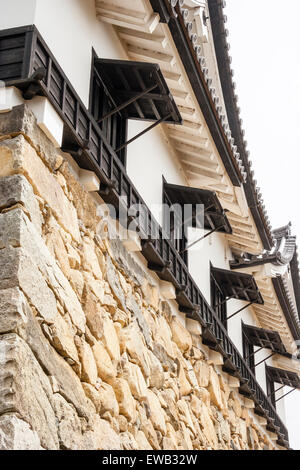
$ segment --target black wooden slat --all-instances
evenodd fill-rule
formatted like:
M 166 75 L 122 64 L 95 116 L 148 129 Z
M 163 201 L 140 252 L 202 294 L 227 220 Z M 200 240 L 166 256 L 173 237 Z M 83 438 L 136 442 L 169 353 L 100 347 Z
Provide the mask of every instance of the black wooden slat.
M 0 61 L 1 65 L 7 65 L 12 64 L 19 63 L 23 61 L 24 49 L 24 47 L 20 47 L 9 50 L 0 50 Z
M 203 205 L 205 209 L 210 209 L 204 213 L 204 228 L 210 230 L 225 224 L 219 231 L 224 233 L 233 233 L 229 222 L 224 212 L 216 194 L 212 191 L 164 183 L 164 192 L 167 196 L 171 205 L 176 204 L 180 204 L 183 209 L 185 204 L 190 204 L 196 209 L 196 205 Z M 199 224 L 199 221 L 194 222 Z
M 279 333 L 275 331 L 268 330 L 261 328 L 249 325 L 243 325 L 243 329 L 244 333 L 247 337 L 249 342 L 253 345 L 267 348 L 279 354 L 283 354 L 286 353 L 286 349 L 282 341 Z
M 248 274 L 242 273 L 235 271 L 231 271 L 217 268 L 213 267 L 212 272 L 213 276 L 218 283 L 223 292 L 225 296 L 229 297 L 235 296 L 236 299 L 251 301 L 255 303 L 262 304 L 264 303 L 263 300 L 253 276 Z
M 25 36 L 23 35 L 16 35 L 18 36 L 6 37 L 0 38 L 0 51 L 5 51 L 12 50 L 20 48 L 24 48 L 25 44 Z
M 22 70 L 22 62 L 14 64 L 8 65 L 10 66 L 5 65 L 1 65 L 1 61 L 0 63 L 0 80 L 1 80 L 5 81 L 19 78 L 21 74 Z
M 112 98 L 119 106 L 148 88 L 157 85 L 157 89 L 154 93 L 150 93 L 130 104 L 121 111 L 124 117 L 130 119 L 140 119 L 148 121 L 156 121 L 169 114 L 172 116 L 166 122 L 179 123 L 183 122 L 175 102 L 171 96 L 167 85 L 158 65 L 149 63 L 103 59 L 95 59 L 95 65 L 102 80 Z

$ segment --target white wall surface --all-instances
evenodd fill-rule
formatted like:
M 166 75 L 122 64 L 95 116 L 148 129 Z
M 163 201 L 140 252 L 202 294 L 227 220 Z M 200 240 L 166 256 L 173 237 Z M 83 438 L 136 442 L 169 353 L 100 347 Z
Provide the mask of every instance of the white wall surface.
M 112 26 L 100 22 L 96 17 L 95 4 L 94 0 L 0 0 L 0 30 L 9 28 L 35 24 L 47 44 L 85 105 L 88 106 L 89 100 L 90 76 L 93 46 L 98 56 L 104 58 L 111 58 L 126 59 L 125 53 L 114 31 Z
M 37 5 L 35 19 L 35 23 L 40 32 L 82 100 L 88 107 L 89 95 L 91 62 L 93 46 L 98 56 L 104 58 L 125 58 L 125 54 L 115 33 L 112 26 L 100 22 L 96 17 L 95 4 L 94 0 L 37 0 Z
M 189 251 L 189 268 L 192 276 L 199 286 L 208 303 L 211 304 L 211 298 L 210 267 L 210 262 L 215 268 L 229 269 L 229 261 L 230 251 L 225 236 L 221 234 L 214 233 L 194 246 Z M 199 229 L 197 230 L 190 230 L 189 242 L 195 241 L 206 233 Z
M 165 137 L 162 131 L 157 128 L 150 131 L 128 146 L 127 151 L 127 171 L 134 184 L 160 224 L 162 224 L 162 199 L 163 175 L 168 183 L 182 185 L 186 185 L 186 181 L 182 170 L 179 164 L 175 159 Z M 139 121 L 129 120 L 128 139 L 133 137 L 140 132 L 147 128 L 152 123 Z

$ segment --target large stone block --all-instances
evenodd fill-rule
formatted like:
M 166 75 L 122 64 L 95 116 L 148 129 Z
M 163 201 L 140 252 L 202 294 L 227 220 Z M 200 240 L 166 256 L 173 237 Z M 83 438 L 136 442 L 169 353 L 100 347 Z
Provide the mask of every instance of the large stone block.
M 114 325 L 113 321 L 106 315 L 103 319 L 103 341 L 106 348 L 112 360 L 119 361 L 120 359 L 120 348 L 118 336 L 116 331 Z
M 179 351 L 179 355 L 177 352 L 177 358 L 176 360 L 177 366 L 178 382 L 180 393 L 183 396 L 189 395 L 192 391 L 192 388 L 190 383 L 188 379 L 187 378 L 185 370 L 186 369 L 186 365 L 183 356 L 182 358 Z
M 124 415 L 130 422 L 135 422 L 137 417 L 135 401 L 132 395 L 128 384 L 126 380 L 121 378 L 117 378 L 109 381 L 114 390 L 116 396 L 119 404 L 120 413 Z
M 64 357 L 70 360 L 75 363 L 79 363 L 79 359 L 77 351 L 74 340 L 74 333 L 70 327 L 67 322 L 62 316 L 58 314 L 55 319 L 53 325 L 44 325 L 43 327 L 46 334 L 51 343 L 58 352 Z
M 160 404 L 160 402 L 158 398 L 154 392 L 148 389 L 147 392 L 146 401 L 145 401 L 149 409 L 149 417 L 155 429 L 162 433 L 164 435 L 166 435 L 167 430 L 166 429 L 166 424 L 165 422 L 163 410 Z
M 113 387 L 108 384 L 104 382 L 103 382 L 99 388 L 99 393 L 101 402 L 101 406 L 100 413 L 102 415 L 107 412 L 109 412 L 113 417 L 117 417 L 119 414 L 119 406 Z
M 95 385 L 97 381 L 98 376 L 96 363 L 94 357 L 92 350 L 89 344 L 81 337 L 75 337 L 75 343 L 77 347 L 78 353 L 82 368 L 81 371 L 81 377 L 82 381 Z
M 15 414 L 11 413 L 4 415 L 0 417 L 0 450 L 43 450 L 37 432 L 32 430 L 29 424 L 25 421 L 21 419 Z
M 0 255 L 0 262 L 3 266 L 2 273 L 0 271 L 0 284 L 4 287 L 10 287 L 19 283 L 41 315 L 49 322 L 53 322 L 56 314 L 56 298 L 58 298 L 65 309 L 68 312 L 73 323 L 81 332 L 85 332 L 85 325 L 86 321 L 85 316 L 79 301 L 69 282 L 58 267 L 55 261 L 44 242 L 35 230 L 33 225 L 20 208 L 5 214 L 0 214 L 0 242 L 7 250 L 1 250 Z M 10 286 L 8 279 L 14 277 L 14 283 Z M 18 254 L 18 248 L 10 248 L 12 247 L 21 247 Z M 17 261 L 17 255 L 21 258 Z
M 177 345 L 182 353 L 189 352 L 192 346 L 192 338 L 190 334 L 186 329 L 179 321 L 176 317 L 172 318 L 171 326 L 172 336 L 173 340 Z
M 149 415 L 150 417 L 150 410 L 148 406 L 145 401 L 144 406 L 140 405 L 138 407 L 138 415 L 140 422 L 140 428 L 143 433 L 144 433 L 152 448 L 156 450 L 160 450 L 160 444 L 158 439 L 158 435 L 155 430 L 152 423 L 148 417 Z
M 84 290 L 83 297 L 83 307 L 86 317 L 87 324 L 91 332 L 95 338 L 99 340 L 103 338 L 103 318 L 106 312 L 100 305 L 94 293 L 86 286 Z
M 4 114 L 5 118 L 0 120 L 0 135 L 15 135 L 19 133 L 25 136 L 32 143 L 39 154 L 43 159 L 49 168 L 53 170 L 57 169 L 61 162 L 61 157 L 53 144 L 39 127 L 35 116 L 26 103 L 13 108 L 11 112 Z
M 191 409 L 194 414 L 197 418 L 200 418 L 201 414 L 201 410 L 202 404 L 201 400 L 198 398 L 193 394 L 192 393 L 191 400 Z
M 0 334 L 12 332 L 16 332 L 18 328 L 27 322 L 27 317 L 28 307 L 26 299 L 22 291 L 17 287 L 5 289 L 1 289 L 0 302 Z
M 161 364 L 155 355 L 150 350 L 146 350 L 147 352 L 149 368 L 150 368 L 150 372 L 149 381 L 150 387 L 159 389 L 163 388 L 164 382 L 165 382 L 165 378 L 163 368 Z
M 242 415 L 242 409 L 241 402 L 237 394 L 238 393 L 232 392 L 229 399 L 228 406 L 232 408 L 237 418 L 240 418 Z
M 223 407 L 223 402 L 222 397 L 219 380 L 217 373 L 214 371 L 213 367 L 210 367 L 210 379 L 209 390 L 211 398 L 211 402 L 215 405 L 220 409 L 224 408 Z
M 70 404 L 59 394 L 55 394 L 53 398 L 55 413 L 57 421 L 57 428 L 60 445 L 60 449 L 69 450 L 78 450 L 82 448 L 82 433 L 81 422 L 78 416 L 74 407 Z
M 157 319 L 157 328 L 155 332 L 155 338 L 156 342 L 160 343 L 161 342 L 165 349 L 168 354 L 171 358 L 174 357 L 174 354 L 172 342 L 172 332 L 170 327 L 166 320 L 163 316 L 159 316 Z
M 41 445 L 47 449 L 59 449 L 59 443 L 56 426 L 56 418 L 53 409 L 53 399 L 52 390 L 48 378 L 25 342 L 15 334 L 9 334 L 0 336 L 0 415 L 5 413 L 12 412 L 17 413 L 25 421 L 30 424 L 31 428 L 36 431 L 41 441 Z
M 160 362 L 164 370 L 166 371 L 171 370 L 169 371 L 175 372 L 176 368 L 176 366 L 174 362 L 174 355 L 170 356 L 169 355 L 163 345 L 159 343 L 155 342 L 153 342 L 153 353 L 157 358 Z
M 52 255 L 57 261 L 60 268 L 62 272 L 67 279 L 70 279 L 71 271 L 67 251 L 60 232 L 59 227 L 55 224 L 56 226 L 49 227 L 49 224 L 47 227 L 48 232 L 46 236 L 46 245 Z
M 170 389 L 168 389 L 161 392 L 160 393 L 162 397 L 166 404 L 166 406 L 165 410 L 168 417 L 173 428 L 177 431 L 179 427 L 179 417 L 178 410 L 176 402 L 176 398 L 175 393 Z
M 0 288 L 5 289 L 15 289 L 20 287 L 31 303 L 35 308 L 41 317 L 49 324 L 53 323 L 57 314 L 56 300 L 54 295 L 36 266 L 23 248 L 14 248 L 9 246 L 0 251 Z M 3 215 L 0 215 L 0 227 L 1 225 Z
M 146 397 L 147 389 L 146 383 L 143 375 L 138 365 L 132 363 L 127 361 L 128 362 L 122 363 L 122 374 L 124 378 L 128 383 L 132 394 L 136 399 L 141 400 Z
M 152 450 L 152 448 L 143 431 L 139 430 L 137 433 L 136 438 L 139 448 L 139 450 Z
M 181 448 L 184 450 L 193 450 L 193 445 L 191 437 L 191 431 L 186 427 L 184 423 L 181 423 L 181 437 L 180 441 L 182 445 Z
M 10 208 L 18 204 L 21 204 L 28 215 L 38 233 L 41 234 L 41 230 L 43 219 L 39 206 L 39 204 L 34 194 L 32 187 L 23 175 L 13 175 L 1 178 L 0 179 L 0 209 L 5 209 Z
M 101 399 L 99 391 L 96 387 L 91 385 L 91 384 L 83 382 L 82 385 L 82 386 L 87 397 L 91 400 L 95 407 L 97 413 L 100 413 L 101 409 Z
M 122 450 L 122 446 L 120 436 L 115 432 L 107 421 L 103 419 L 96 415 L 93 419 L 90 425 L 90 430 L 85 433 L 83 437 L 83 449 L 90 450 Z
M 207 362 L 199 360 L 195 363 L 194 368 L 195 373 L 200 387 L 208 387 L 210 378 L 210 368 Z
M 166 424 L 167 430 L 167 436 L 170 441 L 171 439 L 172 447 L 175 450 L 179 449 L 178 448 L 178 442 L 176 433 L 174 427 L 169 423 Z
M 115 378 L 117 374 L 116 369 L 112 362 L 110 357 L 103 345 L 98 341 L 93 345 L 92 349 L 96 363 L 98 374 L 101 379 L 105 381 Z
M 139 446 L 136 440 L 132 434 L 127 431 L 125 432 L 120 434 L 121 443 L 122 443 L 123 450 L 139 450 Z
M 188 404 L 186 400 L 182 399 L 177 402 L 177 405 L 181 420 L 184 421 L 185 425 L 193 432 L 194 436 L 196 436 L 196 432 L 195 427 L 194 427 L 192 418 L 191 411 Z
M 76 211 L 73 205 L 65 195 L 61 187 L 51 172 L 45 165 L 34 149 L 25 139 L 22 135 L 13 139 L 0 142 L 0 175 L 5 176 L 13 175 L 17 173 L 25 175 L 32 184 L 35 193 L 41 197 L 48 205 L 63 228 L 67 232 L 78 242 L 80 241 L 80 234 Z
M 82 274 L 79 270 L 75 269 L 70 269 L 70 283 L 73 289 L 76 293 L 81 300 L 81 296 L 82 298 L 84 287 L 84 279 Z
M 132 360 L 140 366 L 143 373 L 146 378 L 150 376 L 150 369 L 148 351 L 145 345 L 139 328 L 135 322 L 133 322 L 128 326 L 119 331 L 119 336 L 120 342 L 124 343 L 126 349 L 130 356 Z
M 34 355 L 41 366 L 48 376 L 55 379 L 57 391 L 69 402 L 73 404 L 78 415 L 88 420 L 95 411 L 95 408 L 85 395 L 80 380 L 72 368 L 55 350 L 46 339 L 39 324 L 28 305 L 27 318 L 27 322 L 18 328 L 18 333 L 27 343 L 30 347 Z
M 142 307 L 141 300 L 134 296 L 135 295 L 131 292 L 127 295 L 126 300 L 126 305 L 129 311 L 133 312 L 133 316 L 136 320 L 144 337 L 146 343 L 149 348 L 152 348 L 152 343 L 151 332 L 148 325 L 143 313 Z
M 84 280 L 86 284 L 86 288 L 92 292 L 96 298 L 99 303 L 104 305 L 105 303 L 105 294 L 107 291 L 107 287 L 106 282 L 102 280 L 96 279 L 94 277 L 91 273 L 86 271 L 82 271 L 83 273 Z
M 118 275 L 118 272 L 113 264 L 110 257 L 107 257 L 106 273 L 107 279 L 108 282 L 113 293 L 115 298 L 119 304 L 120 308 L 126 311 L 126 301 L 125 294 L 123 290 L 120 285 L 120 279 Z
M 83 223 L 85 227 L 93 231 L 96 231 L 97 224 L 99 223 L 100 219 L 97 214 L 96 205 L 94 201 L 90 196 L 83 186 L 74 176 L 69 166 L 68 162 L 65 161 L 58 170 L 64 177 L 68 188 L 72 193 L 72 200 L 77 212 L 78 217 Z
M 94 248 L 95 246 L 91 239 L 88 237 L 84 237 L 82 244 L 82 250 L 81 254 L 82 260 L 82 268 L 87 271 L 90 271 L 96 278 L 101 279 L 102 279 L 103 275 L 99 265 L 98 259 Z
M 202 430 L 205 436 L 213 449 L 217 449 L 218 447 L 218 440 L 215 428 L 210 414 L 209 409 L 203 402 L 202 405 L 201 418 L 200 418 Z

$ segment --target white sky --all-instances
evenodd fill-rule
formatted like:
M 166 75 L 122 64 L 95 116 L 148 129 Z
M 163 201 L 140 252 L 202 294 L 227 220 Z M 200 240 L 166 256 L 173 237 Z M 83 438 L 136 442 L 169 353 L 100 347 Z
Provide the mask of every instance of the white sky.
M 229 32 L 230 53 L 233 59 L 234 79 L 237 84 L 237 91 L 243 124 L 258 184 L 262 191 L 266 207 L 274 229 L 291 221 L 293 225 L 293 234 L 297 235 L 300 249 L 300 212 L 299 208 L 300 182 L 300 149 L 299 145 L 300 129 L 300 36 L 299 32 L 300 0 L 226 0 L 227 28 Z M 290 433 L 290 445 L 295 449 L 300 449 L 300 392 L 295 391 L 287 399 L 287 422 Z

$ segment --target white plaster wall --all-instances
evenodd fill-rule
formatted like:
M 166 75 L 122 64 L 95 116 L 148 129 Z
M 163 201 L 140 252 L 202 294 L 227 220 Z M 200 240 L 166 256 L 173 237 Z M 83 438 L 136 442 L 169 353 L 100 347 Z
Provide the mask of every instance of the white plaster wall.
M 92 46 L 96 51 L 99 57 L 110 58 L 126 59 L 125 53 L 111 25 L 101 23 L 96 17 L 95 4 L 94 0 L 0 0 L 0 30 L 15 27 L 33 24 L 36 26 L 85 105 L 88 106 L 89 100 L 90 77 L 92 53 Z
M 215 268 L 229 269 L 230 251 L 225 236 L 221 234 L 214 233 L 194 246 L 189 251 L 189 267 L 191 275 L 197 283 L 201 291 L 210 305 L 211 302 L 210 266 L 210 262 Z M 197 230 L 190 230 L 189 243 L 195 241 L 206 233 L 199 229 Z
M 95 4 L 94 0 L 37 0 L 37 5 L 35 19 L 35 23 L 37 27 L 42 35 L 85 105 L 88 106 L 89 96 L 91 62 L 92 54 L 92 46 L 96 50 L 97 56 L 105 58 L 126 58 L 125 54 L 115 33 L 112 26 L 100 22 L 96 17 Z
M 134 184 L 160 224 L 162 224 L 162 199 L 163 175 L 169 184 L 187 185 L 182 169 L 179 164 L 173 156 L 171 147 L 168 144 L 163 132 L 157 128 L 148 132 L 128 146 L 127 151 L 127 171 Z M 129 120 L 128 139 L 133 137 L 140 132 L 147 128 L 152 123 L 139 121 Z

